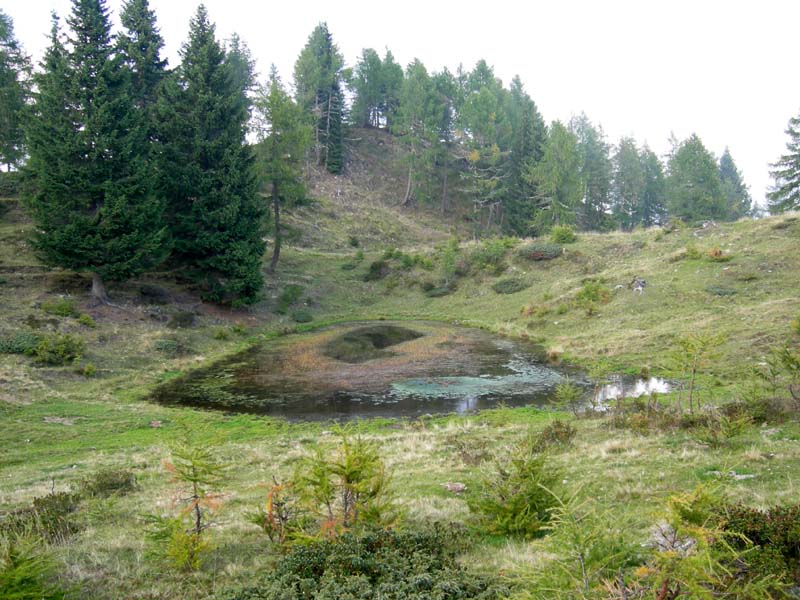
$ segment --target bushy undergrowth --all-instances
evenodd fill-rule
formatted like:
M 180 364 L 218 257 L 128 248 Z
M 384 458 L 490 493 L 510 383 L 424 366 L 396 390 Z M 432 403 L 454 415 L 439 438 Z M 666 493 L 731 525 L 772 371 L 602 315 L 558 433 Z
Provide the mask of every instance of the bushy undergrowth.
M 21 533 L 0 532 L 0 598 L 7 600 L 60 600 L 66 597 L 65 592 L 52 582 L 55 569 L 54 561 L 39 537 L 29 532 Z
M 107 498 L 113 496 L 119 496 L 128 494 L 138 489 L 135 475 L 132 471 L 125 469 L 105 469 L 85 478 L 80 485 L 81 496 L 92 497 Z
M 45 312 L 56 316 L 69 317 L 78 317 L 79 313 L 76 308 L 74 300 L 67 298 L 57 298 L 59 299 L 44 301 L 41 305 L 41 309 Z
M 573 228 L 568 225 L 555 225 L 550 232 L 550 236 L 553 243 L 558 244 L 565 244 L 577 242 L 577 237 Z
M 299 309 L 292 312 L 291 315 L 292 320 L 298 323 L 308 323 L 313 321 L 313 315 L 309 310 L 305 309 Z
M 503 237 L 486 239 L 478 246 L 471 251 L 468 260 L 470 265 L 478 270 L 487 270 L 495 274 L 499 274 L 506 270 L 506 266 L 504 260 L 509 249 L 513 248 L 516 244 L 517 240 L 513 238 Z
M 36 347 L 33 354 L 37 362 L 53 366 L 57 366 L 70 364 L 82 357 L 85 351 L 86 347 L 84 340 L 72 334 L 54 334 L 43 337 Z
M 55 492 L 44 496 L 35 498 L 31 506 L 14 511 L 4 516 L 0 521 L 0 533 L 11 536 L 31 534 L 49 542 L 61 542 L 78 532 L 83 527 L 76 517 L 80 501 L 80 495 L 64 492 Z
M 42 340 L 44 336 L 28 331 L 19 331 L 12 334 L 0 337 L 0 353 L 9 354 L 22 354 L 31 356 L 34 354 L 37 347 Z
M 559 244 L 551 243 L 535 242 L 523 246 L 518 249 L 517 253 L 520 258 L 532 261 L 542 261 L 555 259 L 563 254 L 563 247 Z
M 289 554 L 279 562 L 274 572 L 263 578 L 260 583 L 220 594 L 220 600 L 330 600 L 379 598 L 383 600 L 451 600 L 464 599 L 487 600 L 507 595 L 508 589 L 484 577 L 471 574 L 458 564 L 456 560 L 458 534 L 442 527 L 433 527 L 424 532 L 399 532 L 380 530 L 360 535 L 346 534 L 331 540 L 324 540 L 293 548 Z
M 274 310 L 277 314 L 286 314 L 291 306 L 299 301 L 304 291 L 304 287 L 297 284 L 288 284 L 283 290 L 280 296 L 279 296 L 277 304 Z
M 499 294 L 512 294 L 528 288 L 529 284 L 523 280 L 510 278 L 511 279 L 505 279 L 498 281 L 492 285 L 492 289 Z

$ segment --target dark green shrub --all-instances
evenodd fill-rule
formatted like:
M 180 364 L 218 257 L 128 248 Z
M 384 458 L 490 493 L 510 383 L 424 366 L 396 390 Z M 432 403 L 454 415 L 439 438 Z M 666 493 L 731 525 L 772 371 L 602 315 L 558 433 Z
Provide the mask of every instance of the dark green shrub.
M 467 599 L 486 600 L 507 596 L 510 590 L 482 576 L 470 574 L 455 560 L 459 533 L 437 526 L 423 532 L 376 531 L 359 537 L 350 534 L 294 548 L 261 583 L 225 593 L 221 598 L 228 600 L 337 600 L 349 598 L 392 600 L 454 600 Z
M 94 474 L 84 479 L 80 485 L 80 491 L 83 496 L 105 498 L 113 496 L 121 496 L 132 492 L 138 489 L 135 474 L 129 470 L 125 469 L 105 469 Z
M 6 198 L 10 198 L 18 196 L 21 188 L 22 178 L 20 171 L 0 172 L 0 197 Z
M 314 320 L 312 314 L 309 310 L 301 309 L 292 312 L 291 317 L 295 322 L 300 323 L 308 323 Z
M 44 301 L 40 307 L 44 312 L 57 316 L 68 317 L 78 317 L 79 314 L 75 306 L 74 300 L 67 298 L 59 298 L 59 299 Z
M 286 314 L 289 308 L 297 302 L 299 301 L 304 291 L 304 287 L 297 284 L 290 284 L 285 286 L 278 300 L 278 303 L 274 311 L 276 314 Z
M 477 494 L 468 499 L 469 506 L 489 533 L 518 536 L 527 539 L 543 535 L 550 516 L 550 509 L 558 504 L 554 494 L 561 478 L 560 473 L 546 462 L 545 455 L 535 452 L 530 439 L 511 449 L 507 457 L 497 460 L 493 469 L 485 474 L 480 483 Z
M 65 592 L 50 583 L 55 571 L 55 565 L 40 538 L 29 532 L 19 534 L 0 534 L 0 598 L 11 600 L 60 600 L 66 598 Z
M 89 314 L 83 313 L 78 316 L 78 322 L 86 327 L 91 328 L 96 328 L 97 324 L 93 318 Z
M 86 348 L 85 342 L 80 338 L 71 334 L 54 334 L 43 337 L 36 347 L 33 354 L 36 361 L 44 364 L 56 366 L 69 364 L 81 358 Z
M 737 290 L 734 289 L 716 285 L 710 285 L 705 288 L 706 292 L 713 295 L 723 297 L 731 296 L 736 294 Z
M 174 329 L 190 328 L 194 326 L 196 321 L 196 314 L 190 311 L 179 311 L 172 315 L 167 323 L 167 327 Z
M 354 248 L 358 248 L 360 246 L 360 242 L 358 238 L 354 235 L 350 235 L 348 239 L 348 242 L 350 246 Z
M 434 298 L 446 296 L 452 293 L 456 290 L 456 286 L 454 282 L 452 282 L 448 285 L 443 285 L 431 288 L 425 291 L 425 295 L 428 297 Z
M 381 259 L 372 262 L 369 266 L 368 271 L 363 278 L 364 282 L 376 281 L 384 278 L 390 273 L 390 267 L 385 259 Z
M 517 252 L 518 256 L 524 259 L 534 261 L 551 260 L 563 255 L 563 248 L 560 244 L 535 242 L 520 247 Z
M 171 296 L 168 290 L 160 286 L 152 284 L 142 284 L 139 288 L 139 293 L 143 300 L 148 304 L 161 305 L 168 304 L 171 300 Z
M 36 349 L 43 339 L 43 336 L 27 331 L 20 331 L 5 337 L 0 337 L 0 353 L 7 354 L 20 354 L 31 355 L 35 354 Z
M 565 244 L 577 242 L 577 237 L 572 227 L 568 225 L 555 225 L 550 232 L 550 236 L 553 243 L 560 244 Z
M 529 284 L 522 280 L 510 278 L 501 280 L 492 285 L 492 289 L 499 294 L 512 294 L 528 288 Z

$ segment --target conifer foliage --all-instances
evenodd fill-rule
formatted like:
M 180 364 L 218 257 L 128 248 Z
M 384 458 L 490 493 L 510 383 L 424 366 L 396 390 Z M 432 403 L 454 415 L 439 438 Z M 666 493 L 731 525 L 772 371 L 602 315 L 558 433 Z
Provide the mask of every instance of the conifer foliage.
M 24 155 L 22 117 L 25 105 L 29 95 L 30 62 L 15 36 L 12 19 L 0 9 L 0 162 L 10 170 L 18 165 Z
M 787 144 L 787 152 L 781 156 L 779 160 L 773 164 L 771 174 L 775 182 L 773 189 L 768 195 L 770 212 L 775 214 L 800 208 L 800 115 L 790 119 L 786 132 L 789 137 Z
M 141 112 L 134 109 L 130 73 L 114 50 L 105 0 L 73 0 L 67 43 L 62 39 L 57 20 L 53 23 L 50 46 L 45 55 L 41 71 L 36 77 L 37 90 L 31 122 L 27 132 L 29 157 L 26 167 L 32 185 L 27 202 L 37 226 L 34 243 L 44 261 L 52 265 L 93 274 L 92 296 L 101 301 L 107 301 L 104 280 L 125 280 L 159 263 L 165 256 L 167 233 L 163 225 L 163 203 L 153 192 L 148 171 L 146 133 Z
M 166 85 L 160 106 L 163 137 L 168 141 L 163 148 L 165 164 L 170 166 L 161 183 L 169 202 L 169 219 L 174 240 L 174 259 L 187 267 L 192 277 L 202 284 L 207 299 L 218 302 L 247 303 L 255 301 L 262 286 L 261 262 L 265 247 L 262 237 L 264 206 L 257 196 L 257 185 L 252 152 L 245 142 L 249 114 L 243 88 L 237 79 L 222 47 L 215 37 L 215 27 L 210 21 L 205 7 L 201 5 L 190 22 L 189 38 L 181 50 L 182 61 L 174 78 Z

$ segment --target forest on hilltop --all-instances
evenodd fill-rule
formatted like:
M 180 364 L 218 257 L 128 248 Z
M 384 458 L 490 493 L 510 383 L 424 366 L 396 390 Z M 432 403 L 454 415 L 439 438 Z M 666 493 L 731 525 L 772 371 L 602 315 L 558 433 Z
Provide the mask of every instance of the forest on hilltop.
M 168 70 L 156 16 L 146 0 L 128 0 L 121 13 L 122 31 L 114 33 L 104 0 L 74 0 L 66 32 L 54 14 L 49 47 L 38 69 L 34 70 L 14 35 L 12 18 L 2 13 L 3 126 L 0 130 L 0 161 L 21 174 L 27 207 L 37 224 L 36 245 L 45 263 L 93 274 L 95 297 L 106 302 L 105 280 L 123 281 L 167 261 L 204 286 L 207 300 L 239 304 L 255 301 L 262 286 L 261 266 L 266 231 L 273 236 L 270 272 L 277 268 L 282 240 L 280 212 L 307 197 L 306 168 L 313 163 L 336 175 L 347 170 L 349 145 L 359 128 L 382 129 L 402 146 L 406 185 L 395 194 L 402 207 L 436 206 L 446 215 L 455 208 L 469 215 L 474 235 L 541 236 L 557 225 L 593 231 L 627 230 L 664 224 L 672 218 L 688 222 L 733 220 L 759 212 L 728 149 L 717 159 L 696 135 L 671 142 L 671 151 L 663 158 L 629 136 L 612 143 L 585 114 L 548 124 L 518 76 L 506 87 L 484 59 L 471 68 L 430 72 L 419 58 L 402 68 L 387 49 L 382 58 L 373 48 L 364 49 L 353 65 L 348 67 L 325 22 L 317 25 L 295 63 L 292 95 L 273 66 L 265 83 L 256 80 L 256 62 L 245 41 L 235 35 L 222 43 L 204 6 L 199 5 L 180 52 L 181 64 Z M 796 122 L 789 151 L 775 166 L 776 184 L 770 207 L 775 213 L 796 207 L 798 175 Z

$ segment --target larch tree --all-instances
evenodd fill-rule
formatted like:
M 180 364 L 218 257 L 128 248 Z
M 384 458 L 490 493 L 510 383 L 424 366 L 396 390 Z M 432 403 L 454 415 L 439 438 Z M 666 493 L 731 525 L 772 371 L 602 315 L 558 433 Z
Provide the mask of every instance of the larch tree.
M 643 187 L 637 211 L 636 221 L 646 228 L 664 223 L 667 215 L 667 210 L 665 202 L 665 193 L 666 185 L 663 166 L 661 160 L 646 144 L 640 151 L 640 155 L 643 178 Z
M 536 206 L 532 218 L 534 231 L 539 235 L 548 232 L 554 225 L 575 225 L 577 218 L 577 211 L 582 197 L 583 185 L 580 175 L 581 158 L 578 149 L 578 141 L 575 135 L 559 121 L 555 121 L 551 125 L 542 160 L 530 166 L 525 174 L 536 190 Z
M 253 154 L 246 140 L 249 112 L 244 90 L 215 35 L 215 29 L 204 6 L 200 5 L 190 22 L 189 35 L 181 50 L 181 63 L 174 78 L 167 85 L 159 107 L 164 138 L 164 160 L 172 167 L 162 183 L 169 200 L 170 224 L 174 241 L 174 259 L 204 288 L 204 298 L 217 302 L 238 304 L 255 302 L 263 285 L 261 266 L 265 245 L 262 239 L 265 208 L 258 196 Z
M 269 271 L 274 273 L 279 260 L 282 241 L 281 220 L 281 206 L 302 199 L 306 193 L 302 175 L 302 164 L 305 151 L 312 139 L 311 125 L 305 114 L 284 89 L 274 65 L 270 73 L 269 82 L 260 91 L 255 101 L 258 142 L 257 147 L 257 162 L 262 180 L 269 190 L 274 230 L 274 242 Z
M 582 188 L 581 200 L 577 217 L 579 226 L 586 230 L 602 230 L 608 227 L 610 208 L 610 193 L 612 173 L 612 167 L 609 155 L 609 148 L 602 129 L 593 125 L 584 113 L 570 121 L 569 128 L 575 136 L 578 142 L 577 149 L 580 159 L 579 170 Z
M 442 214 L 449 210 L 449 174 L 451 166 L 451 157 L 454 151 L 456 112 L 456 103 L 457 85 L 454 77 L 446 68 L 432 76 L 432 82 L 438 101 L 436 132 L 434 139 L 435 162 L 439 167 L 441 183 L 441 200 L 440 205 Z
M 790 119 L 789 123 L 785 132 L 789 139 L 787 143 L 787 151 L 776 162 L 772 164 L 770 173 L 775 183 L 767 196 L 769 210 L 773 215 L 788 211 L 800 209 L 800 115 Z
M 344 129 L 345 107 L 342 86 L 342 72 L 344 61 L 325 23 L 320 23 L 313 31 L 295 63 L 294 76 L 297 103 L 315 119 L 314 144 L 317 163 L 333 174 L 341 173 L 344 167 Z
M 719 170 L 722 192 L 725 198 L 726 210 L 726 218 L 729 220 L 736 220 L 752 213 L 752 199 L 747 186 L 744 182 L 743 177 L 736 165 L 727 146 L 719 162 Z
M 634 140 L 629 137 L 623 137 L 618 144 L 612 160 L 613 164 L 612 197 L 612 213 L 616 222 L 621 229 L 629 231 L 639 224 L 639 209 L 645 185 L 645 175 L 639 151 Z
M 6 166 L 7 170 L 18 167 L 24 156 L 24 143 L 23 116 L 27 101 L 30 96 L 30 85 L 31 67 L 30 62 L 16 38 L 12 18 L 0 10 L 0 163 Z
M 35 221 L 34 245 L 46 264 L 92 274 L 92 295 L 97 301 L 108 302 L 105 280 L 126 280 L 159 263 L 166 254 L 167 231 L 163 224 L 164 202 L 154 193 L 148 161 L 147 130 L 140 111 L 135 111 L 130 72 L 114 50 L 105 0 L 73 0 L 67 44 L 63 43 L 55 17 L 51 37 L 51 43 L 35 81 L 37 89 L 27 134 L 29 157 L 26 168 L 32 186 L 25 200 Z
M 383 82 L 382 71 L 382 62 L 378 53 L 372 48 L 362 49 L 362 53 L 353 71 L 353 76 L 349 86 L 354 94 L 351 116 L 354 124 L 360 127 L 370 127 L 375 128 L 380 127 L 381 119 L 382 86 Z

